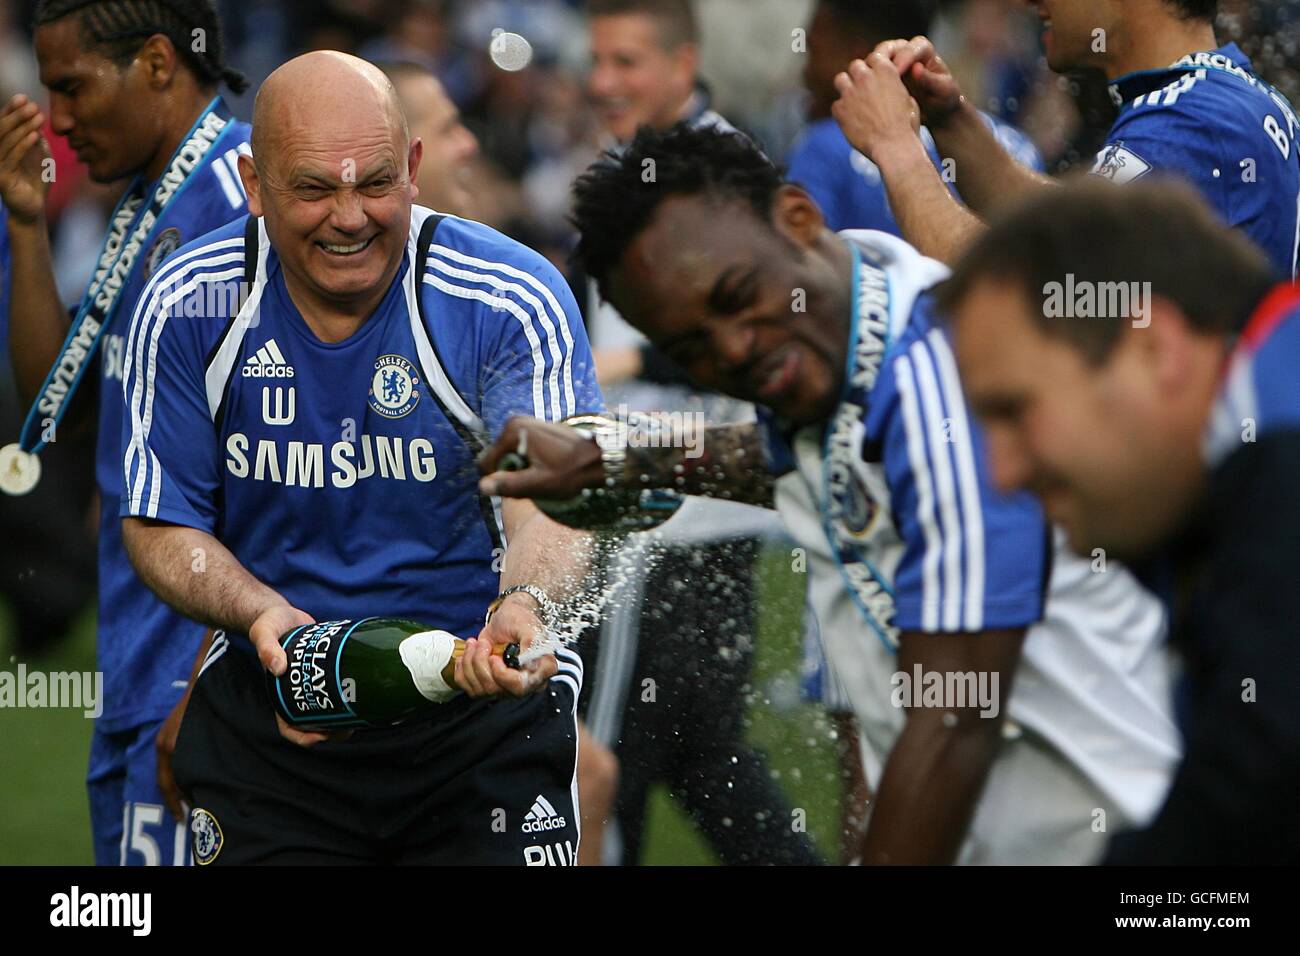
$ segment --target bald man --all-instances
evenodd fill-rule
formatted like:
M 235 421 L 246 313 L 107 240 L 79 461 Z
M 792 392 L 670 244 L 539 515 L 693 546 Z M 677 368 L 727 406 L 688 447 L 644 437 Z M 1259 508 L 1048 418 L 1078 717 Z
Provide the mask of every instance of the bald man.
M 531 645 L 568 581 L 581 575 L 586 538 L 551 523 L 531 506 L 478 495 L 473 458 L 512 413 L 557 419 L 602 410 L 579 312 L 564 281 L 543 258 L 477 222 L 442 217 L 414 204 L 424 143 L 410 136 L 390 82 L 371 64 L 342 54 L 318 51 L 290 61 L 270 76 L 256 97 L 252 155 L 239 163 L 252 215 L 186 246 L 150 282 L 132 321 L 125 378 L 123 533 L 131 559 L 145 582 L 179 611 L 221 630 L 199 661 L 175 754 L 176 781 L 193 802 L 191 821 L 197 863 L 431 863 L 570 864 L 577 854 L 574 704 L 582 681 L 579 658 L 563 649 L 512 671 L 490 653 L 497 644 Z M 287 672 L 280 635 L 311 622 L 353 621 L 373 614 L 410 619 L 469 639 L 451 688 L 419 689 L 442 702 L 401 725 L 331 735 L 289 724 L 271 709 L 265 675 Z M 351 714 L 350 695 L 315 687 L 317 713 Z

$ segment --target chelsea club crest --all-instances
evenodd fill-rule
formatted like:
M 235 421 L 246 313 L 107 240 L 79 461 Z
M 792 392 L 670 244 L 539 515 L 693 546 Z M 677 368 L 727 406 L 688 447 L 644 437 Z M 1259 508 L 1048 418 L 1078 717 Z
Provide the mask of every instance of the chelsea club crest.
M 192 812 L 190 827 L 193 837 L 193 854 L 195 862 L 199 865 L 207 865 L 214 861 L 223 846 L 224 839 L 221 829 L 215 817 L 204 808 L 195 808 Z
M 182 244 L 182 237 L 180 231 L 174 227 L 164 230 L 152 246 L 147 254 L 144 273 L 146 280 L 151 277 L 164 260 Z
M 420 394 L 416 388 L 420 380 L 411 363 L 399 355 L 389 354 L 377 359 L 374 365 L 374 372 L 368 398 L 370 406 L 382 416 L 392 419 L 401 418 L 408 414 L 418 405 Z

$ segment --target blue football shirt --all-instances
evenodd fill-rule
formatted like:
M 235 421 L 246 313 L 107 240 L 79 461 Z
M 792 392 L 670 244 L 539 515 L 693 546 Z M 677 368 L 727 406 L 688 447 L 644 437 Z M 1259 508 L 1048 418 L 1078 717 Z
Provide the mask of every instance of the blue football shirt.
M 1123 184 L 1157 173 L 1172 174 L 1192 183 L 1227 223 L 1242 230 L 1267 253 L 1281 278 L 1295 277 L 1300 236 L 1300 154 L 1295 113 L 1286 99 L 1254 74 L 1249 60 L 1234 43 L 1217 50 L 1193 54 L 1162 70 L 1144 71 L 1121 77 L 1110 85 L 1111 95 L 1120 111 L 1092 172 Z
M 341 342 L 324 343 L 312 332 L 287 292 L 281 264 L 259 220 L 235 222 L 181 251 L 144 292 L 132 325 L 126 365 L 125 478 L 120 513 L 196 528 L 215 535 L 251 573 L 319 620 L 370 615 L 403 616 L 466 636 L 478 632 L 486 606 L 498 593 L 502 533 L 499 501 L 478 495 L 475 456 L 514 414 L 554 420 L 603 410 L 581 316 L 564 279 L 542 256 L 485 226 L 450 216 L 436 220 L 422 257 L 420 231 L 432 212 L 416 206 L 402 265 L 378 308 L 353 335 Z M 257 242 L 255 281 L 241 309 L 209 306 L 230 299 L 219 291 L 244 276 L 248 242 Z

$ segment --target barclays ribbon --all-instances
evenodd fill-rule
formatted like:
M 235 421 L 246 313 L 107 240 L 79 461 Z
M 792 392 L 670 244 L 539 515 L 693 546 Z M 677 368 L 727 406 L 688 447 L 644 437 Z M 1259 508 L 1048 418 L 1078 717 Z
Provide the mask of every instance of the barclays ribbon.
M 869 395 L 878 378 L 890 343 L 889 324 L 892 294 L 887 273 L 865 258 L 857 246 L 849 243 L 853 254 L 853 282 L 856 292 L 853 302 L 845 381 L 840 403 L 825 433 L 822 446 L 823 470 L 822 512 L 824 529 L 835 560 L 855 605 L 878 638 L 892 651 L 897 649 L 897 633 L 892 624 L 894 591 L 892 582 L 876 568 L 860 543 L 862 535 L 877 517 L 876 506 L 866 488 L 855 478 L 856 460 L 860 455 Z
M 132 182 L 111 217 L 109 231 L 97 261 L 97 268 L 57 358 L 24 422 L 17 448 L 20 452 L 36 456 L 45 446 L 44 433 L 50 424 L 56 428 L 66 412 L 103 335 L 112 320 L 139 255 L 154 234 L 167 209 L 205 162 L 216 146 L 233 126 L 233 115 L 220 97 L 211 100 L 174 154 L 147 204 L 144 195 L 145 184 L 139 176 Z

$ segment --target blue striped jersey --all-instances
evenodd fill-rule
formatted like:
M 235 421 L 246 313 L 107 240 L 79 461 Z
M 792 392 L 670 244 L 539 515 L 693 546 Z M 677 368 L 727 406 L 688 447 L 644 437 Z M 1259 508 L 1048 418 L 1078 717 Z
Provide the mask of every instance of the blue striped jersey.
M 582 321 L 568 286 L 546 259 L 488 227 L 416 207 L 401 268 L 375 312 L 346 340 L 329 344 L 315 337 L 287 292 L 283 270 L 260 219 L 236 222 L 181 251 L 145 292 L 133 321 L 126 368 L 122 514 L 151 518 L 212 533 L 253 575 L 320 620 L 376 614 L 408 617 L 463 635 L 477 634 L 486 605 L 497 595 L 503 540 L 499 500 L 479 496 L 474 458 L 513 414 L 553 420 L 603 410 Z M 249 251 L 257 254 L 252 283 L 244 303 L 224 306 L 221 288 L 244 279 Z
M 821 531 L 830 541 L 845 584 L 866 624 L 886 646 L 895 646 L 899 631 L 953 632 L 1025 627 L 1042 615 L 1047 540 L 1046 527 L 1038 504 L 1026 493 L 1004 495 L 992 488 L 981 430 L 966 408 L 951 348 L 936 320 L 928 288 L 947 271 L 894 237 L 878 232 L 842 232 L 857 252 L 855 328 L 874 324 L 880 333 L 871 343 L 858 334 L 850 344 L 845 394 L 831 421 L 789 433 L 768 412 L 761 415 L 774 472 L 804 482 L 820 506 Z M 873 383 L 860 388 L 862 355 L 879 368 Z M 801 529 L 790 527 L 798 541 Z
M 874 163 L 852 147 L 834 118 L 827 118 L 810 124 L 793 147 L 789 157 L 787 178 L 807 190 L 817 202 L 830 229 L 837 232 L 849 229 L 873 229 L 901 237 L 901 231 L 891 209 L 881 173 Z M 1010 154 L 1024 166 L 1039 171 L 1044 169 L 1042 158 L 1029 138 L 1013 126 L 981 112 L 987 125 Z M 942 171 L 942 160 L 928 130 L 922 128 L 921 135 L 932 162 Z M 955 184 L 950 183 L 950 190 L 958 196 Z
M 1103 575 L 1067 548 L 1060 533 L 1052 539 L 1036 500 L 1024 493 L 1005 496 L 992 487 L 982 432 L 964 404 L 955 361 L 945 331 L 937 325 L 930 289 L 948 270 L 884 232 L 841 232 L 856 250 L 856 298 L 844 396 L 828 422 L 790 432 L 765 415 L 779 512 L 807 557 L 809 598 L 820 625 L 820 643 L 862 731 L 864 769 L 873 787 L 904 723 L 903 711 L 892 703 L 899 632 L 949 633 L 1028 628 L 1003 731 L 1012 737 L 1029 728 L 1119 807 L 1126 820 L 1143 822 L 1159 807 L 1179 755 L 1179 737 L 1170 713 L 1170 663 L 1165 652 L 1166 620 L 1161 603 L 1113 561 Z
M 250 125 L 232 120 L 214 144 L 207 160 L 179 190 L 154 228 L 149 246 L 137 257 L 123 287 L 120 302 L 99 345 L 99 387 L 96 477 L 101 503 L 98 540 L 98 667 L 104 674 L 104 712 L 100 720 L 101 730 L 112 732 L 165 717 L 183 693 L 205 628 L 177 614 L 159 599 L 136 577 L 122 544 L 119 520 L 113 504 L 122 495 L 122 379 L 127 331 L 137 299 L 146 283 L 159 272 L 167 257 L 184 244 L 247 214 L 246 198 L 237 171 L 238 155 L 249 152 Z M 152 195 L 154 184 L 147 185 L 147 195 Z
M 1142 71 L 1116 79 L 1109 88 L 1119 112 L 1092 173 L 1124 184 L 1158 172 L 1172 174 L 1193 184 L 1225 222 L 1240 229 L 1267 253 L 1281 279 L 1295 277 L 1300 236 L 1300 156 L 1295 113 L 1285 98 L 1254 75 L 1249 58 L 1233 43 L 1219 49 L 1190 55 L 1162 70 Z

